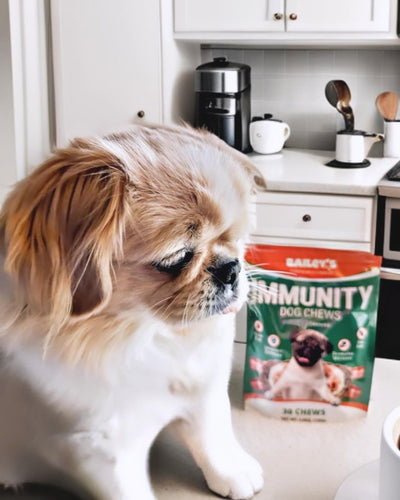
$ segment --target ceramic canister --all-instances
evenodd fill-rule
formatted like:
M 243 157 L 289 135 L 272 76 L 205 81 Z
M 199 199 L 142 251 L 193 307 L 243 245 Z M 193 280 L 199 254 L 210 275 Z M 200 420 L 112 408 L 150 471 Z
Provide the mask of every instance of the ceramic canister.
M 360 134 L 356 134 L 351 132 L 345 133 L 346 132 L 341 132 L 336 135 L 336 155 L 335 157 L 337 161 L 345 163 L 360 163 L 364 161 L 365 157 L 365 144 L 364 135 Z
M 384 120 L 384 136 L 383 153 L 384 157 L 391 157 L 400 158 L 400 120 Z
M 381 438 L 380 472 L 379 475 L 379 500 L 399 500 L 400 496 L 400 452 L 399 448 L 400 426 L 400 407 L 396 407 L 388 414 L 384 421 Z
M 348 131 L 347 129 L 336 133 L 336 161 L 349 164 L 359 164 L 363 162 L 369 153 L 371 147 L 375 142 L 383 141 L 383 134 L 369 133 L 359 130 Z

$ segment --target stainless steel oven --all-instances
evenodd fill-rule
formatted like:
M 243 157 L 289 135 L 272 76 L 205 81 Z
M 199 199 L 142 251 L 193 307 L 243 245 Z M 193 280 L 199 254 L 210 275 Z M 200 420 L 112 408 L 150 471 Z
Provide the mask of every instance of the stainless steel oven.
M 383 259 L 382 266 L 391 268 L 400 269 L 400 183 L 398 189 L 398 198 L 393 197 L 393 192 L 391 197 L 380 194 L 378 198 L 377 223 L 376 228 L 376 242 L 375 249 L 377 254 L 381 255 Z
M 400 165 L 390 170 L 388 174 L 378 185 L 378 199 L 376 223 L 375 254 L 382 256 L 382 263 L 380 293 L 378 311 L 377 327 L 376 356 L 394 359 L 400 359 L 400 323 L 399 319 L 400 301 Z

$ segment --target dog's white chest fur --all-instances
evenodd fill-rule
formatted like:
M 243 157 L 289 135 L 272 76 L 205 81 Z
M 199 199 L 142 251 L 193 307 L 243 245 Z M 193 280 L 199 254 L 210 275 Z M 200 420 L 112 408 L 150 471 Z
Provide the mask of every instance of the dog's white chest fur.
M 3 407 L 8 409 L 0 414 L 0 428 L 9 429 L 6 434 L 0 436 L 0 450 L 7 450 L 7 457 L 0 456 L 0 482 L 17 483 L 29 480 L 53 481 L 70 486 L 62 470 L 67 456 L 71 455 L 71 468 L 76 466 L 74 457 L 76 453 L 89 464 L 93 461 L 101 468 L 103 463 L 114 464 L 120 456 L 127 456 L 132 452 L 126 444 L 141 441 L 145 450 L 160 430 L 175 419 L 184 419 L 198 411 L 198 407 L 205 398 L 211 397 L 215 389 L 221 390 L 220 381 L 226 382 L 229 375 L 233 330 L 233 315 L 224 315 L 202 322 L 188 331 L 139 331 L 122 350 L 116 350 L 109 358 L 101 377 L 78 368 L 66 367 L 50 359 L 44 360 L 39 352 L 33 349 L 19 350 L 1 361 L 0 393 Z M 213 412 L 218 413 L 221 408 L 217 400 Z M 33 436 L 29 436 L 32 420 L 35 424 Z M 84 469 L 73 474 L 85 474 Z M 129 473 L 122 468 L 121 475 Z M 147 333 L 148 339 L 139 338 Z M 58 399 L 58 394 L 63 394 L 62 400 Z M 113 485 L 112 476 L 107 478 Z M 22 457 L 31 456 L 30 461 Z M 57 447 L 64 448 L 63 454 Z
M 210 384 L 219 372 L 229 372 L 233 332 L 232 315 L 227 315 L 200 322 L 197 328 L 192 326 L 188 331 L 171 329 L 143 328 L 127 343 L 119 347 L 107 358 L 101 373 L 93 373 L 88 369 L 69 367 L 49 359 L 43 359 L 40 350 L 31 349 L 19 350 L 12 354 L 9 363 L 25 374 L 25 378 L 34 389 L 46 395 L 57 394 L 62 387 L 63 394 L 71 396 L 71 411 L 75 405 L 89 408 L 93 406 L 108 406 L 102 396 L 106 391 L 110 396 L 114 409 L 123 408 L 131 405 L 129 394 L 133 391 L 147 390 L 149 396 L 159 393 L 167 397 L 192 393 Z

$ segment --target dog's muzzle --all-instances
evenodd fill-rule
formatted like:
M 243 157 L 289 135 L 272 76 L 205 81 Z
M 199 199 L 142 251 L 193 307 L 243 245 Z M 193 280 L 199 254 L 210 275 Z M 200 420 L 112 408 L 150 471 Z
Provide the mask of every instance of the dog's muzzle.
M 214 267 L 210 267 L 208 270 L 212 277 L 214 285 L 218 288 L 229 288 L 233 290 L 233 291 L 237 288 L 239 279 L 239 275 L 241 268 L 241 266 L 238 259 L 234 259 L 232 260 L 226 261 Z
M 222 261 L 207 270 L 211 276 L 214 287 L 213 297 L 214 295 L 213 305 L 210 312 L 213 314 L 233 312 L 237 312 L 237 306 L 236 302 L 238 298 L 239 278 L 239 274 L 241 270 L 241 265 L 238 259 L 234 259 Z

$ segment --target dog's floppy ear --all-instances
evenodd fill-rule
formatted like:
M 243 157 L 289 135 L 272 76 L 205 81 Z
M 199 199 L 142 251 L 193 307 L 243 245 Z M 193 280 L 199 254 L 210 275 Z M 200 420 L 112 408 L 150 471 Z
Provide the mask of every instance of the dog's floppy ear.
M 122 238 L 126 208 L 126 171 L 120 159 L 94 140 L 74 140 L 69 148 L 56 151 L 54 156 L 17 185 L 5 202 L 0 219 L 0 226 L 4 235 L 6 254 L 5 269 L 19 284 L 19 293 L 32 313 L 50 316 L 53 323 L 61 324 L 71 315 L 86 315 L 98 310 L 106 304 L 112 292 L 112 262 L 122 250 Z
M 328 339 L 326 342 L 326 349 L 325 349 L 327 354 L 331 354 L 333 350 L 333 345 Z

